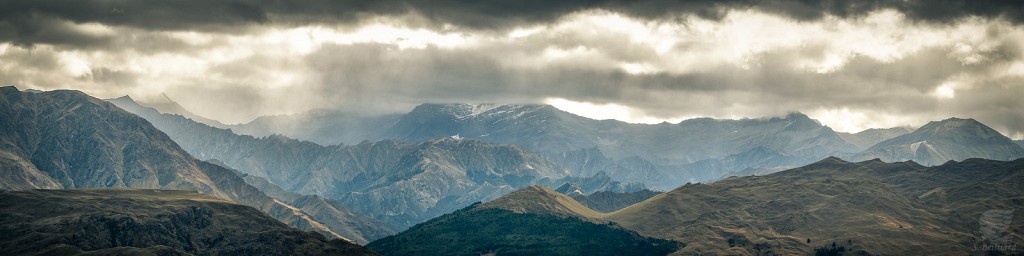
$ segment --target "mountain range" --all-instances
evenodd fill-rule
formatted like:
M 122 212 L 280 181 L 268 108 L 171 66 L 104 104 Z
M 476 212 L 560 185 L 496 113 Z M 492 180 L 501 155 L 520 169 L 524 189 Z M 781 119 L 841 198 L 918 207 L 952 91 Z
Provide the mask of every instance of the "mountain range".
M 926 125 L 924 130 L 902 127 L 882 129 L 870 129 L 856 133 L 839 133 L 798 112 L 780 117 L 735 120 L 703 118 L 685 120 L 678 123 L 634 124 L 610 120 L 594 120 L 578 116 L 547 105 L 443 104 L 423 104 L 404 114 L 377 116 L 368 116 L 336 110 L 320 110 L 288 116 L 268 116 L 249 123 L 231 126 L 233 131 L 261 136 L 279 134 L 325 145 L 340 143 L 356 144 L 366 140 L 394 139 L 412 142 L 422 142 L 441 137 L 457 136 L 501 144 L 512 144 L 540 155 L 558 167 L 568 170 L 571 176 L 590 177 L 602 172 L 613 180 L 627 184 L 636 183 L 655 190 L 668 190 L 688 182 L 708 182 L 734 175 L 764 174 L 808 164 L 828 156 L 837 156 L 853 160 L 864 160 L 877 157 L 886 160 L 913 160 L 926 165 L 936 165 L 948 160 L 961 160 L 972 157 L 1006 160 L 1024 156 L 1011 140 L 978 122 L 956 123 L 954 119 L 937 121 L 951 128 L 929 133 L 933 127 Z M 953 143 L 970 142 L 978 148 L 967 150 L 943 141 L 952 137 L 961 137 L 948 140 Z M 924 141 L 931 138 L 920 154 L 908 151 L 922 148 L 911 144 Z M 897 141 L 888 141 L 912 133 L 916 134 Z
M 950 160 L 959 161 L 971 158 L 981 158 L 997 160 L 1011 160 L 1024 157 L 1024 149 L 1019 145 L 997 131 L 973 119 L 950 118 L 945 120 L 930 122 L 913 132 L 880 142 L 853 157 L 854 160 L 864 160 L 878 158 L 887 162 L 894 162 L 911 160 L 924 165 L 938 165 Z
M 785 117 L 736 120 L 694 119 L 675 124 L 648 125 L 586 119 L 543 105 L 506 106 L 455 104 L 426 104 L 405 115 L 389 117 L 395 125 L 378 127 L 375 137 L 402 137 L 412 142 L 400 140 L 363 141 L 358 144 L 325 146 L 278 135 L 259 137 L 235 134 L 233 130 L 215 128 L 175 114 L 164 113 L 142 106 L 126 97 L 109 101 L 147 119 L 181 145 L 185 150 L 201 159 L 222 161 L 225 165 L 268 180 L 286 190 L 340 201 L 357 212 L 385 222 L 391 230 L 399 230 L 479 201 L 486 201 L 525 186 L 537 184 L 555 187 L 571 181 L 588 192 L 634 192 L 649 188 L 673 189 L 682 182 L 714 181 L 725 176 L 762 175 L 809 163 L 830 155 L 859 159 L 870 155 L 857 153 L 860 147 L 843 139 L 856 136 L 859 145 L 892 136 L 910 135 L 909 129 L 896 128 L 841 135 L 802 114 L 791 114 Z M 699 155 L 725 156 L 692 162 L 660 160 L 653 161 L 635 155 L 615 160 L 604 152 L 623 152 L 621 145 L 632 144 L 634 148 L 646 148 L 645 143 L 665 154 L 675 151 Z M 946 137 L 972 138 L 987 135 L 996 146 L 1010 139 L 973 132 L 992 130 L 977 122 L 966 122 L 927 136 L 937 140 Z M 356 116 L 320 111 L 316 115 L 302 117 L 312 127 L 327 127 L 321 123 L 344 124 L 358 123 L 345 118 Z M 961 155 L 1002 159 L 1023 156 L 1012 146 L 988 150 L 975 150 Z M 635 139 L 622 139 L 616 143 L 557 153 L 550 152 L 597 144 L 598 139 L 627 136 Z M 534 167 L 529 181 L 521 182 L 513 173 L 522 172 L 526 166 Z M 614 199 L 617 203 L 596 207 L 606 211 L 624 207 L 629 200 Z M 349 134 L 371 132 L 356 128 L 341 125 L 333 127 Z M 262 122 L 288 123 L 289 116 L 265 117 Z M 515 142 L 519 135 L 527 142 L 498 145 L 489 142 Z M 959 151 L 959 146 L 941 144 L 950 151 Z M 546 153 L 533 153 L 530 147 L 550 151 Z M 1006 150 L 1006 158 L 991 152 Z M 322 119 L 316 116 L 333 116 L 340 120 Z M 518 134 L 514 131 L 530 131 L 536 134 Z M 519 160 L 502 163 L 506 158 Z M 803 152 L 796 154 L 784 154 L 779 152 Z M 594 133 L 610 134 L 602 137 Z
M 256 177 L 262 177 L 288 191 L 338 200 L 358 212 L 382 221 L 394 230 L 401 230 L 420 222 L 464 207 L 476 201 L 489 200 L 519 188 L 535 184 L 554 184 L 568 177 L 568 173 L 540 156 L 513 145 L 497 145 L 479 140 L 444 137 L 423 142 L 411 143 L 394 140 L 366 142 L 350 146 L 323 146 L 278 135 L 258 138 L 246 135 L 236 135 L 229 130 L 210 127 L 179 115 L 160 113 L 154 109 L 141 106 L 127 97 L 109 100 L 124 109 L 142 116 L 164 131 L 190 153 L 202 159 L 219 161 L 225 165 Z M 617 187 L 618 183 L 596 176 L 588 180 L 604 181 L 594 186 Z
M 369 250 L 340 239 L 330 239 L 317 233 L 301 231 L 288 226 L 253 208 L 222 199 L 189 191 L 142 189 L 99 189 L 0 191 L 0 245 L 6 255 L 377 255 Z
M 332 237 L 345 238 L 364 243 L 377 237 L 364 238 L 363 233 L 384 236 L 393 232 L 374 224 L 349 224 L 353 222 L 371 221 L 327 200 L 313 199 L 300 201 L 274 198 L 250 184 L 236 171 L 196 159 L 182 149 L 170 138 L 147 121 L 106 102 L 76 91 L 22 92 L 13 87 L 0 87 L 0 136 L 0 163 L 4 171 L 0 179 L 0 190 L 101 188 L 120 187 L 159 189 L 191 190 L 217 197 L 232 200 L 258 209 L 285 223 L 304 230 L 316 231 Z M 298 208 L 332 209 L 350 218 L 320 218 L 327 216 L 311 215 Z M 302 204 L 297 208 L 288 201 Z
M 542 105 L 424 104 L 408 114 L 382 117 L 339 115 L 334 127 L 306 130 L 310 135 L 356 125 L 350 120 L 376 120 L 377 129 L 352 130 L 345 140 L 368 136 L 357 144 L 324 145 L 276 134 L 256 137 L 205 124 L 175 103 L 164 102 L 163 112 L 125 97 L 103 101 L 76 91 L 19 91 L 12 87 L 0 88 L 0 190 L 123 188 L 189 190 L 251 207 L 291 227 L 319 233 L 326 245 L 339 238 L 366 244 L 387 254 L 423 254 L 447 246 L 467 254 L 489 253 L 564 254 L 597 253 L 586 248 L 634 254 L 669 252 L 707 254 L 803 254 L 832 250 L 871 254 L 910 254 L 968 250 L 993 238 L 975 223 L 989 212 L 1020 208 L 1022 159 L 1024 152 L 1019 143 L 972 119 L 953 118 L 931 122 L 917 129 L 875 129 L 853 134 L 837 133 L 800 113 L 774 118 L 732 120 L 698 119 L 651 125 L 591 120 Z M 57 249 L 75 254 L 110 248 L 71 245 L 57 248 L 30 247 L 30 251 Z M 190 248 L 144 246 L 124 249 L 157 252 L 189 252 Z M 482 229 L 470 242 L 451 240 L 471 227 Z M 325 112 L 306 120 L 314 124 L 334 114 Z M 1009 225 L 1008 233 L 1020 234 L 1020 226 Z M 671 188 L 666 194 L 649 190 Z M 908 243 L 927 246 L 900 247 Z M 572 227 L 569 231 L 550 227 Z
M 575 115 L 548 105 L 443 104 L 423 104 L 402 115 L 380 116 L 373 118 L 337 111 L 322 110 L 290 116 L 273 116 L 261 118 L 248 124 L 232 126 L 232 130 L 240 132 L 261 131 L 253 134 L 259 136 L 271 134 L 300 137 L 324 145 L 339 142 L 336 138 L 349 138 L 340 142 L 355 143 L 365 140 L 395 139 L 413 142 L 422 142 L 441 137 L 457 136 L 501 144 L 514 144 L 543 156 L 559 166 L 571 171 L 570 175 L 588 177 L 602 171 L 614 180 L 625 183 L 640 183 L 654 189 L 667 190 L 687 182 L 716 180 L 726 173 L 749 169 L 802 165 L 835 153 L 852 153 L 860 151 L 858 147 L 842 139 L 837 133 L 802 114 L 795 113 L 782 117 L 759 119 L 723 120 L 704 118 L 687 120 L 676 124 L 633 124 L 610 120 L 595 120 Z M 278 128 L 301 119 L 302 129 Z M 361 138 L 352 134 L 363 134 Z

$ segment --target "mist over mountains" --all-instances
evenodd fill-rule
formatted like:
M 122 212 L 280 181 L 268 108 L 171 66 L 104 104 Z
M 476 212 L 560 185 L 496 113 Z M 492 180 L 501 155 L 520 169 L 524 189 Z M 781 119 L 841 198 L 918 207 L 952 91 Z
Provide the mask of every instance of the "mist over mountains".
M 383 221 L 392 229 L 399 230 L 479 201 L 487 201 L 522 187 L 537 184 L 555 187 L 568 183 L 583 187 L 587 193 L 608 192 L 629 193 L 645 189 L 666 190 L 687 183 L 714 181 L 729 176 L 762 175 L 810 163 L 832 155 L 853 159 L 882 157 L 890 161 L 920 160 L 928 164 L 940 164 L 948 160 L 963 160 L 962 156 L 1007 160 L 1024 156 L 1018 148 L 1005 145 L 1009 139 L 976 122 L 957 122 L 956 118 L 935 123 L 950 123 L 947 129 L 916 136 L 921 141 L 942 141 L 949 137 L 980 141 L 975 149 L 939 143 L 945 152 L 964 152 L 939 162 L 929 162 L 947 155 L 895 158 L 899 154 L 880 155 L 873 150 L 859 151 L 865 142 L 894 143 L 889 140 L 908 134 L 909 129 L 900 128 L 868 130 L 857 134 L 840 134 L 799 113 L 774 118 L 737 120 L 693 119 L 674 124 L 632 124 L 609 120 L 593 120 L 574 115 L 546 105 L 509 105 L 425 104 L 404 115 L 369 117 L 338 112 L 318 111 L 303 115 L 266 117 L 249 124 L 233 126 L 230 130 L 211 127 L 179 115 L 163 113 L 136 103 L 129 98 L 119 98 L 110 101 L 147 119 L 174 139 L 188 152 L 202 159 L 216 159 L 231 167 L 267 180 L 287 190 L 339 200 L 359 212 Z M 317 129 L 301 129 L 301 134 L 320 134 L 328 138 L 352 138 L 352 134 L 365 134 L 358 144 L 322 145 L 274 134 L 259 137 L 234 134 L 238 127 L 268 131 L 275 128 L 287 131 L 282 124 L 305 125 Z M 620 208 L 613 198 L 605 210 Z M 915 131 L 920 135 L 931 128 Z
M 840 134 L 799 113 L 766 119 L 718 120 L 703 117 L 674 124 L 635 124 L 587 119 L 545 105 L 426 104 L 405 115 L 376 117 L 318 113 L 303 121 L 319 128 L 303 131 L 309 134 L 332 135 L 333 129 L 352 129 L 348 139 L 366 135 L 358 144 L 323 145 L 276 134 L 266 136 L 241 135 L 231 129 L 217 128 L 180 114 L 165 113 L 125 97 L 102 101 L 76 91 L 19 91 L 12 87 L 2 87 L 2 189 L 144 188 L 190 190 L 250 206 L 294 228 L 321 233 L 327 240 L 342 238 L 363 244 L 386 238 L 369 246 L 386 252 L 420 254 L 427 247 L 407 247 L 434 233 L 444 238 L 474 223 L 491 231 L 506 230 L 513 223 L 573 226 L 575 231 L 588 230 L 594 239 L 629 239 L 638 247 L 608 247 L 620 252 L 760 253 L 769 246 L 773 252 L 805 254 L 823 245 L 804 242 L 846 238 L 861 241 L 843 248 L 871 254 L 904 254 L 910 251 L 881 249 L 903 243 L 953 244 L 935 250 L 963 250 L 984 237 L 963 234 L 977 228 L 969 224 L 986 207 L 1016 208 L 1021 206 L 1007 197 L 1020 194 L 1012 189 L 1020 169 L 1019 161 L 1001 162 L 1024 157 L 1019 143 L 972 119 L 947 118 L 913 129 L 872 129 L 856 134 Z M 583 252 L 566 234 L 543 228 L 507 230 L 526 239 L 498 239 L 499 233 L 482 233 L 481 240 L 457 245 L 468 252 Z M 544 244 L 566 244 L 565 250 L 548 251 Z M 969 198 L 988 198 L 984 206 L 971 204 Z M 186 111 L 171 102 L 162 111 Z M 889 240 L 864 239 L 865 236 L 898 237 Z M 422 240 L 420 243 L 438 243 L 440 240 Z
M 926 153 L 897 157 L 897 151 L 910 150 L 892 148 L 894 142 L 880 143 L 917 131 L 910 128 L 875 128 L 852 134 L 837 132 L 798 112 L 781 117 L 735 120 L 702 118 L 686 120 L 676 124 L 634 124 L 611 120 L 594 120 L 578 116 L 547 105 L 443 104 L 424 104 L 403 115 L 366 116 L 334 110 L 322 110 L 295 115 L 262 117 L 250 123 L 232 126 L 231 130 L 258 136 L 280 134 L 326 145 L 336 143 L 357 144 L 366 140 L 395 139 L 413 142 L 427 141 L 435 138 L 455 136 L 502 144 L 513 144 L 539 154 L 575 176 L 592 176 L 602 172 L 618 182 L 643 184 L 650 188 L 666 190 L 688 182 L 708 182 L 732 175 L 764 174 L 790 167 L 805 165 L 829 156 L 838 156 L 855 160 L 864 160 L 878 157 L 888 161 L 916 160 L 927 165 L 936 165 L 948 160 L 961 160 L 971 157 L 1008 160 L 1024 156 L 1018 149 L 1009 145 L 1014 142 L 981 123 L 950 124 L 953 120 L 940 121 L 951 129 L 935 132 L 920 131 L 912 143 L 930 140 L 934 143 L 958 136 L 957 143 L 971 141 L 980 148 L 965 149 L 947 144 L 939 147 L 950 152 Z

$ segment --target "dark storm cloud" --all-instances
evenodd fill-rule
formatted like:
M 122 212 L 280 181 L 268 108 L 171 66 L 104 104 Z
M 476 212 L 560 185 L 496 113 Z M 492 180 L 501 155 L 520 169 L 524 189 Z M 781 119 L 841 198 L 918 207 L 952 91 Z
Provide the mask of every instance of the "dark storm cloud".
M 74 45 L 102 44 L 109 39 L 88 35 L 69 28 L 59 21 L 78 23 L 93 22 L 152 30 L 191 30 L 235 33 L 246 30 L 247 26 L 271 23 L 287 25 L 291 24 L 353 22 L 365 17 L 380 15 L 417 14 L 434 23 L 413 25 L 432 26 L 448 23 L 471 29 L 505 29 L 522 25 L 550 22 L 572 12 L 591 9 L 602 9 L 650 19 L 676 18 L 683 14 L 715 19 L 734 9 L 754 9 L 779 14 L 800 20 L 815 20 L 827 15 L 843 17 L 857 16 L 881 9 L 894 9 L 903 12 L 911 19 L 932 22 L 951 22 L 968 16 L 999 17 L 1015 22 L 1024 22 L 1024 5 L 1017 1 L 938 0 L 934 1 L 872 0 L 815 0 L 795 1 L 771 0 L 760 1 L 746 0 L 653 1 L 591 0 L 561 1 L 532 0 L 467 1 L 453 0 L 411 1 L 404 0 L 294 1 L 268 0 L 230 1 L 192 0 L 173 1 L 131 0 L 57 1 L 51 0 L 0 0 L 0 40 L 26 45 L 40 43 Z

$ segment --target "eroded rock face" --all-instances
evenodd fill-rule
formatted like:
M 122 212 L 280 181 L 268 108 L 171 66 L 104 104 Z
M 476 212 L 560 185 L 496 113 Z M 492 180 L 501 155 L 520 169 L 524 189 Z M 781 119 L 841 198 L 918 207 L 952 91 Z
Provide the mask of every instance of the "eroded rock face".
M 193 192 L 168 190 L 134 189 L 87 189 L 83 190 L 41 190 L 0 192 L 0 246 L 13 255 L 28 255 L 46 252 L 57 254 L 76 254 L 84 252 L 105 253 L 155 253 L 161 255 L 330 255 L 372 255 L 373 253 L 359 246 L 340 240 L 331 240 L 317 233 L 301 231 L 290 227 L 253 208 Z

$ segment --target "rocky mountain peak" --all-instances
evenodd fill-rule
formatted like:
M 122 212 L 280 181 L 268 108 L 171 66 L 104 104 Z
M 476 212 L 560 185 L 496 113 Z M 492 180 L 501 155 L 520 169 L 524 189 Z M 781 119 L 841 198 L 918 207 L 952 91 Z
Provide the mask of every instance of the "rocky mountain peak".
M 574 196 L 584 196 L 587 194 L 580 187 L 579 185 L 575 183 L 565 182 L 557 188 L 554 190 L 557 192 L 571 197 Z

